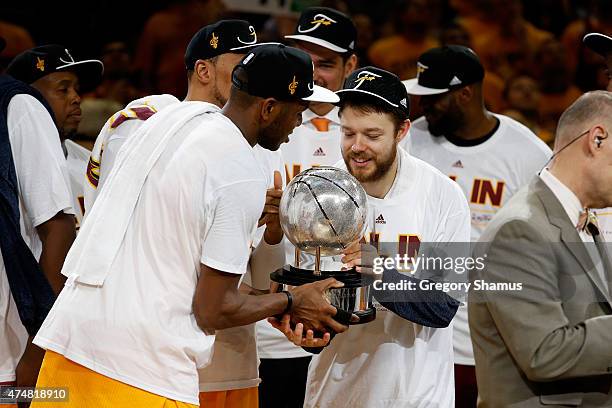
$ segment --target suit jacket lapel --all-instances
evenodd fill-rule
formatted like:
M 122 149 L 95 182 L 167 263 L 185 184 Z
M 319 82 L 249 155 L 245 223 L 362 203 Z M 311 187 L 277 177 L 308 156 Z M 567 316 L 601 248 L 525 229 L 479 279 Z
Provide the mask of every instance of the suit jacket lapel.
M 561 203 L 547 185 L 543 182 L 538 175 L 532 183 L 532 186 L 540 199 L 545 209 L 551 224 L 559 228 L 561 233 L 561 240 L 576 259 L 604 298 L 612 306 L 612 300 L 586 248 L 575 227 L 571 222 Z

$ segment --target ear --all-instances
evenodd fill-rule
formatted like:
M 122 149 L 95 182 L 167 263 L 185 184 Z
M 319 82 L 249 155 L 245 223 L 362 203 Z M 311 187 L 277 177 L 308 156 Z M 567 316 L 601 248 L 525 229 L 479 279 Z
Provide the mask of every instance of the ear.
M 213 82 L 215 74 L 213 66 L 209 61 L 203 60 L 197 60 L 194 67 L 194 75 L 198 81 L 204 84 L 208 84 Z
M 469 102 L 474 96 L 474 88 L 471 86 L 466 86 L 462 88 L 461 88 L 457 94 L 458 101 L 462 104 L 465 104 Z
M 344 79 L 345 79 L 356 69 L 358 60 L 356 54 L 352 54 L 347 60 L 344 64 Z
M 276 99 L 272 98 L 266 98 L 261 102 L 260 109 L 260 116 L 262 124 L 268 124 L 274 121 L 280 110 L 280 103 Z
M 600 125 L 596 125 L 591 128 L 587 136 L 588 141 L 587 148 L 590 154 L 593 156 L 599 153 L 604 152 L 604 147 L 605 140 L 608 136 L 606 130 Z
M 405 138 L 408 133 L 409 129 L 410 129 L 411 123 L 409 119 L 406 119 L 401 125 L 398 131 L 396 136 L 397 142 L 399 142 Z

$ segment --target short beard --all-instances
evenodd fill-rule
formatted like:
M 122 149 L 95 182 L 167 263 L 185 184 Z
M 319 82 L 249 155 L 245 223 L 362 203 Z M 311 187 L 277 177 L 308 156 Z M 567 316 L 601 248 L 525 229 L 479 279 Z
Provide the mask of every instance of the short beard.
M 381 179 L 388 173 L 394 162 L 396 158 L 397 154 L 397 146 L 394 145 L 393 149 L 385 160 L 380 162 L 375 160 L 376 167 L 373 173 L 369 174 L 362 174 L 356 173 L 355 175 L 351 169 L 350 162 L 351 156 L 343 156 L 344 161 L 346 166 L 349 171 L 359 182 L 364 183 L 373 182 L 377 181 Z
M 214 82 L 212 91 L 213 95 L 214 103 L 220 107 L 221 109 L 227 102 L 227 98 L 224 97 L 221 93 L 217 84 L 216 77 Z
M 428 121 L 428 128 L 429 132 L 432 136 L 437 137 L 448 135 L 453 135 L 458 130 L 465 126 L 465 121 L 464 117 L 458 108 L 451 106 L 448 111 L 441 116 L 436 122 L 432 123 Z
M 70 129 L 61 128 L 59 131 L 60 140 L 63 141 L 67 139 L 71 139 L 77 133 L 77 129 L 73 128 L 74 129 Z
M 258 139 L 258 144 L 262 147 L 268 150 L 275 151 L 279 148 L 283 141 L 278 139 L 281 132 L 281 127 L 278 119 L 284 117 L 286 114 L 286 108 L 281 106 L 281 111 L 275 120 L 270 125 L 265 128 L 260 130 L 260 133 Z

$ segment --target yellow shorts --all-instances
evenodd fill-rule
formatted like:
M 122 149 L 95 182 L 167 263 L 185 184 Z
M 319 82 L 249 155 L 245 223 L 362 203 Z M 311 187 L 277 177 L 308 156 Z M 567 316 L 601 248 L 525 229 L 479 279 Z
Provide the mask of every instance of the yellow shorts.
M 199 393 L 200 408 L 258 408 L 258 387 L 252 387 L 250 388 L 233 390 L 206 392 Z
M 68 401 L 56 402 L 39 402 L 35 401 L 31 404 L 31 408 L 114 408 L 119 407 L 142 408 L 194 408 L 198 406 L 169 399 L 140 389 L 102 375 L 69 360 L 63 356 L 48 350 L 44 358 L 37 382 L 37 387 L 65 387 L 68 391 Z

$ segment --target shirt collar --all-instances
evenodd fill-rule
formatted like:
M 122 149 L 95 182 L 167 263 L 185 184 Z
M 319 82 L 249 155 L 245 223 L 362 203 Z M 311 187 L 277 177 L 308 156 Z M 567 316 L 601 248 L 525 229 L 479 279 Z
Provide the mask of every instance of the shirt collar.
M 583 211 L 583 207 L 576 195 L 547 169 L 543 169 L 540 174 L 540 177 L 545 184 L 549 187 L 558 200 L 559 200 L 573 225 L 577 225 L 580 215 Z
M 310 122 L 310 120 L 314 118 L 323 117 L 329 119 L 333 123 L 340 126 L 340 120 L 338 114 L 339 109 L 336 105 L 332 110 L 325 115 L 324 116 L 320 116 L 315 113 L 309 109 L 306 109 L 302 114 L 302 122 L 305 123 Z

